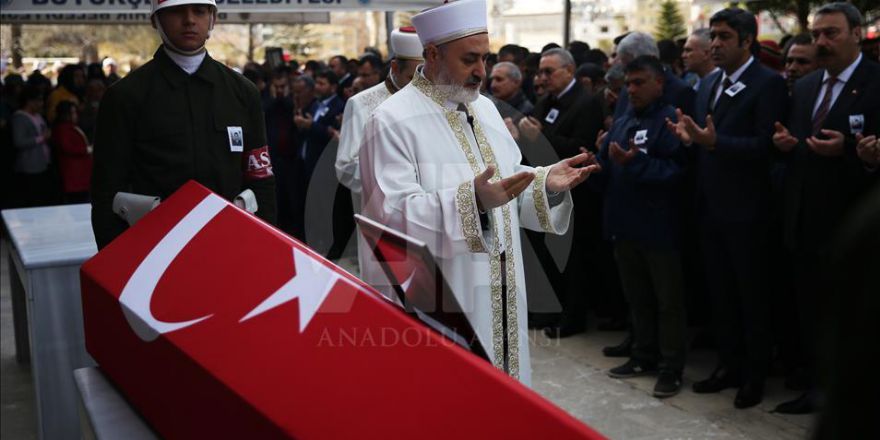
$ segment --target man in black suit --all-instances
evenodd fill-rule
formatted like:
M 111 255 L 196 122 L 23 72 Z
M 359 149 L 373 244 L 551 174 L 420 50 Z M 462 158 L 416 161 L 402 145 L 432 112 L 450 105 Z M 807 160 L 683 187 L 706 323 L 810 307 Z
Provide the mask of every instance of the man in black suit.
M 695 383 L 692 388 L 698 393 L 713 393 L 729 387 L 740 386 L 734 402 L 737 408 L 751 407 L 762 401 L 770 354 L 769 307 L 766 291 L 767 273 L 766 251 L 770 188 L 769 171 L 774 120 L 786 114 L 787 93 L 783 77 L 761 65 L 752 55 L 757 33 L 757 23 L 753 14 L 737 8 L 729 8 L 718 12 L 710 19 L 711 51 L 713 59 L 721 69 L 704 80 L 697 95 L 694 119 L 678 112 L 679 122 L 670 126 L 685 144 L 697 149 L 697 206 L 720 360 L 720 365 L 708 379 Z
M 773 141 L 788 163 L 784 187 L 784 236 L 786 247 L 792 254 L 796 300 L 802 343 L 807 354 L 807 370 L 815 378 L 817 329 L 821 319 L 825 295 L 835 289 L 830 280 L 831 240 L 843 217 L 871 181 L 877 178 L 876 136 L 880 125 L 880 84 L 876 79 L 880 74 L 880 65 L 869 60 L 860 53 L 859 41 L 862 37 L 862 16 L 855 7 L 847 3 L 831 3 L 820 8 L 814 18 L 811 31 L 817 48 L 817 59 L 820 69 L 804 77 L 795 84 L 792 97 L 792 112 L 786 126 L 777 123 Z M 811 391 L 792 401 L 779 404 L 777 412 L 795 414 L 809 413 L 815 410 L 816 392 Z
M 543 53 L 538 75 L 545 78 L 547 96 L 538 101 L 534 108 L 533 116 L 522 120 L 518 125 L 520 137 L 524 137 L 526 142 L 539 143 L 545 139 L 552 147 L 554 153 L 560 157 L 569 157 L 580 153 L 580 146 L 593 145 L 602 122 L 601 107 L 596 99 L 584 90 L 574 77 L 575 68 L 573 58 L 565 49 L 556 48 Z
M 297 112 L 294 118 L 294 122 L 297 127 L 300 144 L 298 148 L 299 157 L 303 161 L 305 178 L 310 177 L 317 161 L 327 145 L 339 128 L 337 116 L 344 110 L 344 104 L 336 93 L 338 79 L 332 71 L 327 70 L 315 73 L 315 94 L 317 98 L 307 110 Z
M 297 186 L 296 158 L 294 148 L 296 127 L 293 123 L 293 117 L 295 110 L 295 106 L 289 79 L 289 68 L 282 66 L 274 70 L 268 87 L 270 96 L 263 101 L 266 126 L 267 142 L 276 182 L 277 224 L 279 228 L 292 235 L 296 234 L 294 214 L 294 199 L 291 191 Z
M 531 116 L 522 118 L 513 134 L 523 150 L 523 157 L 533 165 L 550 165 L 557 162 L 559 157 L 569 157 L 579 154 L 581 146 L 593 146 L 604 119 L 601 102 L 585 91 L 574 75 L 576 67 L 572 55 L 564 49 L 556 48 L 543 53 L 540 62 L 538 76 L 544 82 L 547 94 L 537 102 Z M 562 316 L 558 325 L 550 326 L 546 332 L 549 336 L 564 337 L 585 331 L 586 299 L 584 273 L 592 271 L 598 283 L 590 283 L 591 287 L 604 284 L 601 278 L 613 273 L 614 268 L 607 269 L 607 262 L 601 261 L 596 252 L 601 239 L 601 199 L 584 185 L 572 191 L 575 202 L 575 216 L 571 250 L 561 278 L 554 287 L 557 296 L 562 306 Z M 555 278 L 552 259 L 545 261 L 545 270 L 551 279 Z M 534 244 L 535 237 L 529 237 Z

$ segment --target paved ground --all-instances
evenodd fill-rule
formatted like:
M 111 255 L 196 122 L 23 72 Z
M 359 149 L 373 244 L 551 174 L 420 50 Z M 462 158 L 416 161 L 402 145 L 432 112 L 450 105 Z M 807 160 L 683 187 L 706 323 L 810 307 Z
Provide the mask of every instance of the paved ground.
M 707 352 L 692 354 L 685 373 L 684 389 L 679 395 L 663 400 L 651 397 L 655 379 L 648 377 L 624 380 L 612 379 L 605 374 L 608 369 L 621 363 L 621 359 L 611 359 L 601 356 L 601 346 L 614 345 L 623 339 L 623 333 L 593 332 L 554 342 L 540 335 L 532 337 L 533 386 L 537 391 L 576 417 L 613 439 L 805 439 L 814 418 L 807 416 L 785 416 L 769 413 L 779 402 L 797 397 L 797 393 L 783 389 L 781 377 L 771 380 L 763 403 L 751 409 L 739 410 L 733 407 L 734 389 L 715 395 L 698 395 L 689 390 L 692 382 L 707 377 L 715 363 L 714 356 Z
M 748 410 L 736 410 L 732 404 L 734 391 L 730 390 L 716 395 L 697 395 L 688 390 L 692 382 L 708 375 L 714 363 L 712 355 L 706 352 L 692 353 L 685 374 L 685 390 L 677 396 L 664 400 L 655 399 L 650 395 L 654 382 L 652 378 L 621 380 L 609 378 L 605 371 L 621 362 L 601 356 L 601 346 L 616 344 L 624 337 L 622 333 L 593 331 L 588 333 L 559 341 L 549 340 L 536 331 L 529 340 L 532 346 L 533 385 L 535 390 L 573 415 L 612 439 L 778 439 L 782 440 L 807 438 L 813 418 L 808 416 L 785 416 L 769 413 L 777 403 L 795 397 L 796 393 L 783 389 L 781 378 L 769 381 L 764 403 Z M 35 439 L 36 422 L 32 380 L 28 366 L 16 364 L 13 335 L 7 255 L 4 247 L 0 254 L 0 331 L 1 338 L 0 351 L 2 417 L 0 439 Z
M 0 404 L 2 408 L 0 412 L 0 436 L 3 440 L 36 439 L 36 419 L 33 382 L 28 364 L 20 365 L 16 363 L 12 314 L 12 307 L 10 297 L 9 259 L 4 241 L 0 245 L 0 310 Z

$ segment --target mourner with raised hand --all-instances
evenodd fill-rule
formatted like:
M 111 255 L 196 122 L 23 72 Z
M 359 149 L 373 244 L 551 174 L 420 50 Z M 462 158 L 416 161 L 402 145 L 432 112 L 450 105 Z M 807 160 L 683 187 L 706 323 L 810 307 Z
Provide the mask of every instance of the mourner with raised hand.
M 531 116 L 520 119 L 518 126 L 518 141 L 528 162 L 532 165 L 551 165 L 561 158 L 577 155 L 581 145 L 593 145 L 604 122 L 604 115 L 601 101 L 586 91 L 583 86 L 575 77 L 574 59 L 567 50 L 555 48 L 542 53 L 538 75 L 543 81 L 547 93 L 535 105 Z M 554 289 L 562 310 L 556 322 L 547 323 L 545 333 L 551 337 L 567 337 L 585 331 L 588 300 L 588 289 L 597 292 L 604 292 L 612 282 L 605 281 L 610 271 L 606 263 L 610 260 L 610 249 L 606 259 L 601 255 L 600 198 L 588 188 L 582 187 L 571 191 L 575 204 L 575 216 L 577 220 L 574 225 L 572 250 L 561 268 L 561 275 L 558 279 L 553 274 L 555 264 L 552 259 L 543 260 L 544 270 L 557 280 Z M 582 281 L 585 271 L 599 281 L 588 288 Z M 539 235 L 538 240 L 532 239 L 533 246 L 540 247 L 543 241 Z M 603 293 L 593 293 L 594 297 Z
M 810 30 L 815 44 L 819 69 L 801 78 L 794 86 L 792 94 L 792 111 L 790 117 L 776 123 L 773 144 L 785 157 L 787 168 L 784 184 L 784 240 L 793 260 L 796 309 L 800 324 L 800 340 L 806 354 L 805 363 L 812 379 L 818 376 L 815 367 L 819 354 L 816 349 L 826 301 L 823 297 L 833 288 L 829 267 L 831 260 L 831 241 L 844 216 L 870 184 L 877 181 L 880 158 L 876 137 L 880 132 L 880 65 L 867 59 L 860 51 L 859 43 L 864 31 L 861 13 L 851 4 L 840 2 L 823 5 L 814 15 Z M 777 405 L 776 412 L 796 414 L 813 412 L 821 400 L 817 388 L 819 384 L 812 382 L 810 390 L 797 399 Z
M 696 393 L 714 393 L 733 386 L 739 388 L 734 401 L 735 408 L 747 408 L 762 402 L 768 369 L 771 343 L 769 305 L 767 293 L 767 250 L 770 191 L 770 164 L 774 120 L 787 112 L 787 94 L 784 79 L 777 73 L 763 66 L 753 55 L 756 48 L 757 22 L 754 14 L 737 8 L 728 8 L 715 13 L 710 20 L 712 58 L 721 70 L 705 78 L 697 95 L 693 119 L 677 109 L 678 122 L 670 121 L 669 128 L 688 146 L 697 150 L 697 212 L 712 308 L 712 317 L 720 357 L 718 366 L 709 378 L 692 384 Z
M 330 222 L 314 214 L 327 202 L 337 203 L 335 195 L 338 188 L 334 174 L 334 163 L 336 152 L 332 144 L 339 136 L 339 118 L 343 113 L 345 105 L 337 93 L 338 80 L 332 71 L 322 70 L 314 74 L 314 94 L 315 98 L 307 108 L 298 108 L 293 118 L 297 138 L 296 153 L 298 163 L 296 197 L 298 201 L 296 215 L 303 226 L 298 237 L 305 242 L 311 226 L 320 231 L 320 225 Z M 349 210 L 347 216 L 340 215 L 336 222 L 332 222 L 333 230 L 333 243 L 326 255 L 332 259 L 338 259 L 349 237 L 342 231 L 344 221 L 351 221 L 352 215 Z M 339 199 L 340 207 L 347 207 L 350 195 L 345 190 L 344 198 Z M 352 223 L 346 223 L 345 228 L 349 227 Z M 324 191 L 332 191 L 333 196 Z M 313 246 L 318 242 L 308 243 Z
M 486 74 L 484 60 L 489 52 L 486 0 L 462 0 L 429 9 L 412 18 L 425 51 L 425 64 L 416 73 L 411 84 L 382 103 L 367 124 L 360 159 L 364 199 L 363 214 L 426 243 L 495 366 L 528 385 L 531 373 L 526 325 L 526 297 L 519 227 L 525 227 L 559 234 L 567 229 L 571 212 L 569 190 L 584 181 L 596 166 L 584 166 L 588 155 L 582 154 L 545 167 L 532 168 L 521 165 L 521 154 L 493 103 L 478 92 Z
M 651 374 L 659 374 L 652 394 L 657 397 L 667 397 L 677 394 L 681 388 L 686 348 L 686 324 L 679 237 L 681 222 L 679 195 L 685 157 L 680 140 L 666 128 L 666 118 L 675 118 L 675 109 L 661 100 L 665 78 L 664 67 L 656 57 L 642 55 L 625 66 L 625 81 L 629 98 L 629 107 L 601 140 L 601 148 L 597 156 L 602 169 L 589 183 L 604 192 L 603 235 L 612 242 L 622 285 L 632 316 L 634 340 L 629 361 L 608 371 L 612 377 L 625 378 Z

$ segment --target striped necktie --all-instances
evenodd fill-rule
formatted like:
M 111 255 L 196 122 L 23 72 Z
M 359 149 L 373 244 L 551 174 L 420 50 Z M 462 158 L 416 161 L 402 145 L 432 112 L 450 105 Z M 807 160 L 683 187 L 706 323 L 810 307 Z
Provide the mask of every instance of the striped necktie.
M 821 102 L 812 120 L 812 136 L 818 134 L 825 120 L 830 109 L 833 93 L 834 85 L 839 81 L 837 77 L 829 77 L 824 81 L 825 87 L 825 92 Z
M 721 93 L 716 101 L 712 111 L 716 111 L 725 95 L 727 94 L 723 93 L 733 85 L 732 81 L 729 76 L 724 78 L 723 82 L 721 84 Z M 716 90 L 716 94 L 718 93 Z

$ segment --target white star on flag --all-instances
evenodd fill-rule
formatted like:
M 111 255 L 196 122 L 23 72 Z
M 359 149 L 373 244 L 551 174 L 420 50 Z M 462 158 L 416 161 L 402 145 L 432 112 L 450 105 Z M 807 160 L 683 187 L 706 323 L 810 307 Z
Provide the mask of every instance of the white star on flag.
M 355 284 L 318 260 L 309 256 L 297 248 L 293 248 L 293 259 L 297 274 L 293 277 L 238 322 L 243 322 L 294 299 L 299 297 L 300 325 L 300 333 L 302 333 L 333 288 L 337 281 L 341 280 L 357 288 Z

